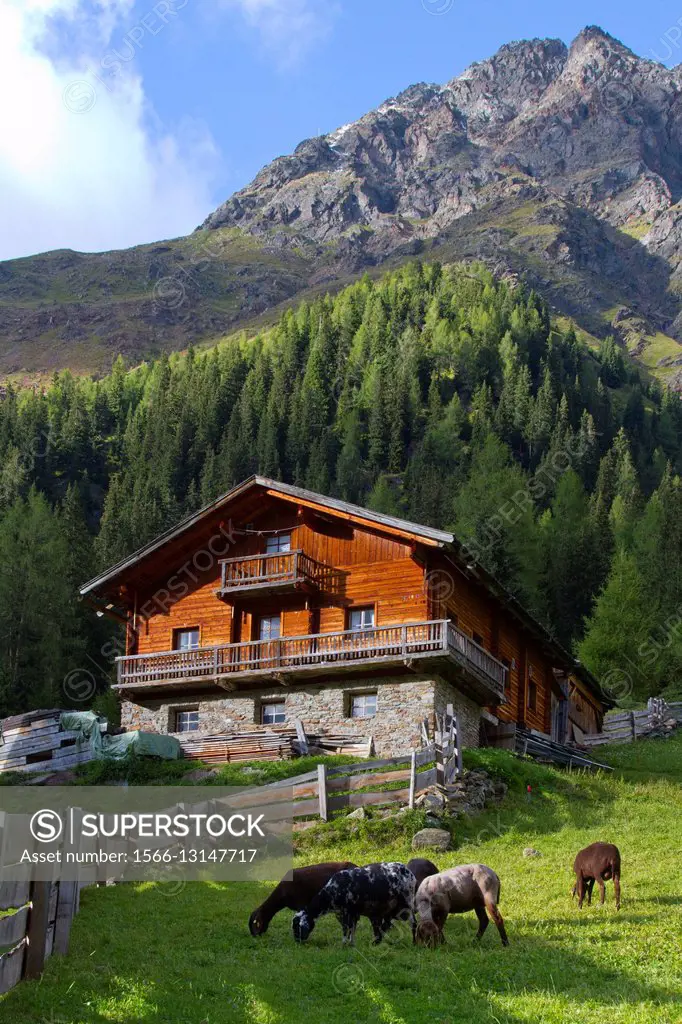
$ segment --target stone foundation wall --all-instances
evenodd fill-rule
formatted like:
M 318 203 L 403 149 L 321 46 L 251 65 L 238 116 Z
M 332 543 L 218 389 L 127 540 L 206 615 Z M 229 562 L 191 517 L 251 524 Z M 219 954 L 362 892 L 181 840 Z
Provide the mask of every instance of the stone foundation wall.
M 438 677 L 435 682 L 435 712 L 440 715 L 444 714 L 448 704 L 452 704 L 457 718 L 459 732 L 462 738 L 462 746 L 470 748 L 480 746 L 480 732 L 481 708 L 472 700 L 461 693 L 451 684 Z
M 480 710 L 475 704 L 439 678 L 389 678 L 350 682 L 343 686 L 323 683 L 292 687 L 271 686 L 261 690 L 238 691 L 229 695 L 193 700 L 176 698 L 143 706 L 126 701 L 122 706 L 122 725 L 128 728 L 160 733 L 172 733 L 175 728 L 175 715 L 178 710 L 199 709 L 199 733 L 208 734 L 252 731 L 261 727 L 261 706 L 268 701 L 284 701 L 287 721 L 283 726 L 267 726 L 274 730 L 292 731 L 294 721 L 300 718 L 308 732 L 373 736 L 377 757 L 388 757 L 398 755 L 421 745 L 420 726 L 425 717 L 433 735 L 436 711 L 443 712 L 449 702 L 453 704 L 464 736 L 464 745 L 478 746 Z M 377 715 L 363 719 L 349 717 L 350 695 L 377 692 Z

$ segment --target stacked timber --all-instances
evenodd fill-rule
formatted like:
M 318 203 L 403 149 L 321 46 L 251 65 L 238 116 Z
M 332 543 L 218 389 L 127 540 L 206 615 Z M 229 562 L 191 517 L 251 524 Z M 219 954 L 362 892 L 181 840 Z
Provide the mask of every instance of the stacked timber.
M 294 753 L 292 743 L 296 734 L 292 732 L 277 733 L 262 731 L 229 735 L 197 735 L 177 736 L 186 758 L 214 764 L 258 760 L 278 760 L 291 759 Z
M 26 772 L 66 770 L 90 760 L 92 756 L 89 746 L 78 747 L 79 733 L 62 730 L 60 726 L 60 709 L 34 711 L 4 719 L 0 724 L 0 772 Z
M 307 740 L 311 753 L 346 755 L 362 757 L 368 757 L 372 756 L 374 745 L 372 736 L 367 737 L 337 734 L 307 734 Z

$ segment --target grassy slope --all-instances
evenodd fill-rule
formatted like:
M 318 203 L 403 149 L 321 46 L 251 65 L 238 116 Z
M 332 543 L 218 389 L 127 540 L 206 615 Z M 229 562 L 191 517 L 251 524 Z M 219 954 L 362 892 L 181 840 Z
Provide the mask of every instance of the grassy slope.
M 435 952 L 413 949 L 408 936 L 397 930 L 382 947 L 371 947 L 368 922 L 361 923 L 356 950 L 341 948 L 339 924 L 331 917 L 322 921 L 305 947 L 295 947 L 290 936 L 290 914 L 280 914 L 262 940 L 251 940 L 245 926 L 248 914 L 269 888 L 260 884 L 188 885 L 177 895 L 168 895 L 161 886 L 143 885 L 85 890 L 68 959 L 51 959 L 41 983 L 24 983 L 0 1001 L 1 1024 L 132 1022 L 297 1024 L 307 1018 L 316 1023 L 444 1024 L 455 1021 L 542 1024 L 669 1024 L 682 1020 L 679 935 L 682 922 L 682 868 L 679 857 L 679 820 L 682 809 L 682 738 L 615 749 L 608 754 L 619 769 L 614 777 L 569 776 L 518 762 L 501 752 L 469 754 L 469 763 L 493 762 L 514 786 L 503 807 L 456 827 L 457 849 L 438 858 L 442 867 L 479 859 L 496 868 L 503 879 L 501 904 L 512 946 L 503 950 L 492 926 L 479 948 L 471 944 L 476 925 L 472 915 L 448 920 L 446 946 Z M 608 903 L 579 912 L 570 898 L 572 856 L 577 849 L 598 837 L 619 843 L 624 861 L 623 908 L 617 915 L 608 886 Z M 326 841 L 306 839 L 301 863 L 335 854 L 359 861 L 410 857 L 409 843 L 390 823 L 382 823 L 383 840 L 371 826 L 361 826 L 353 837 L 338 829 L 326 830 Z M 521 849 L 530 844 L 542 851 L 543 858 L 523 859 Z M 523 789 L 529 779 L 535 795 L 528 804 Z

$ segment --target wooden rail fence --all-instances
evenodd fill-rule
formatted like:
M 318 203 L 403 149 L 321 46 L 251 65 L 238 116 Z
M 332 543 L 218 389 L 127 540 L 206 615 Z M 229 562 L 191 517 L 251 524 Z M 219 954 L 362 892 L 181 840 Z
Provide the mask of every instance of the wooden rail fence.
M 645 709 L 610 713 L 605 716 L 602 733 L 581 736 L 581 745 L 589 748 L 607 744 L 620 744 L 643 738 L 662 727 L 665 721 L 673 719 L 678 723 L 682 723 L 682 703 L 669 704 L 660 698 L 651 698 Z
M 422 749 L 387 759 L 360 762 L 356 764 L 329 768 L 322 762 L 315 771 L 261 788 L 265 800 L 278 789 L 293 787 L 293 819 L 309 818 L 327 821 L 336 812 L 344 810 L 352 811 L 362 807 L 399 804 L 414 808 L 417 795 L 434 784 L 444 788 L 462 771 L 462 756 L 457 719 L 451 704 L 443 716 L 436 716 L 436 729 L 433 741 L 430 740 L 427 720 L 422 723 L 422 739 L 425 744 Z M 317 820 L 295 821 L 294 830 L 301 830 L 316 824 Z

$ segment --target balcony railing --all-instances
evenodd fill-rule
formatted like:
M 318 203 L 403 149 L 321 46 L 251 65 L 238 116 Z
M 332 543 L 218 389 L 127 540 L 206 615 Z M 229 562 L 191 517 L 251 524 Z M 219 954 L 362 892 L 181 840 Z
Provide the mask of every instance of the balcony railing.
M 213 680 L 251 674 L 290 674 L 315 667 L 350 666 L 366 663 L 429 657 L 446 657 L 470 672 L 500 699 L 504 696 L 506 667 L 446 619 L 358 630 L 228 644 L 192 650 L 118 657 L 118 686 L 143 688 L 155 685 Z
M 319 589 L 329 590 L 336 574 L 333 568 L 317 562 L 300 550 L 290 552 L 250 556 L 242 558 L 227 559 L 221 562 L 221 586 L 219 592 L 221 596 L 250 590 L 279 589 L 290 587 L 307 586 Z

